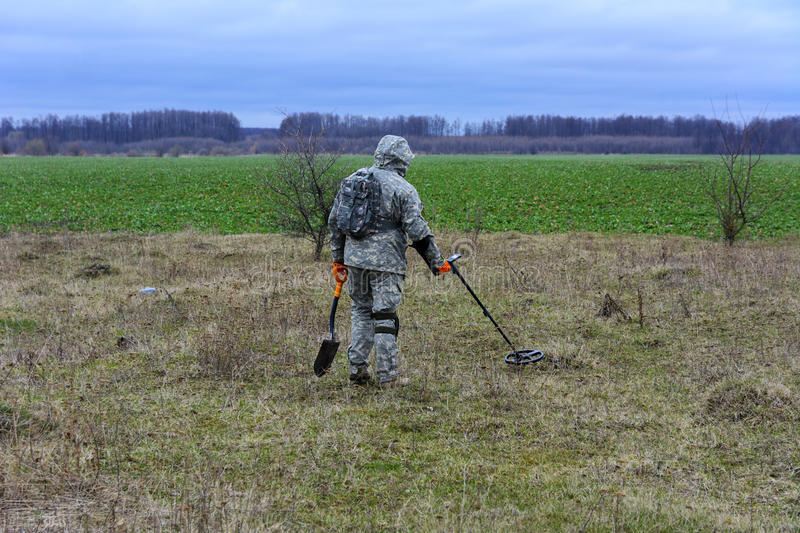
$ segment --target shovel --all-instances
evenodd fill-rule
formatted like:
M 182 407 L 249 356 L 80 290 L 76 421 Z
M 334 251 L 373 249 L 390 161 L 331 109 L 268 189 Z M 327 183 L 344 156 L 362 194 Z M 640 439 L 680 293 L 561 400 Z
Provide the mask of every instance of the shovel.
M 335 314 L 344 281 L 337 281 L 337 284 L 335 289 L 333 302 L 330 314 L 330 339 L 324 339 L 314 363 L 314 372 L 319 377 L 323 375 L 329 371 L 341 341 L 335 340 L 335 335 L 334 324 Z

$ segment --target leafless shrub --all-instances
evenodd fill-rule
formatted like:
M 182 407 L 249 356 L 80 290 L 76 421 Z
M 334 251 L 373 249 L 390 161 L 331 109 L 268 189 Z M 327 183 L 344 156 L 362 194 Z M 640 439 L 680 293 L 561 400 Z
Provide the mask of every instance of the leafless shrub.
M 328 239 L 328 231 L 327 218 L 333 206 L 334 199 L 342 177 L 334 171 L 340 152 L 330 149 L 324 139 L 324 131 L 303 131 L 299 124 L 289 120 L 286 124 L 286 136 L 283 140 L 277 160 L 277 168 L 266 177 L 264 182 L 276 206 L 275 212 L 279 226 L 285 231 L 311 241 L 314 247 L 314 260 L 320 260 L 322 250 Z
M 723 168 L 722 173 L 717 169 L 707 172 L 706 179 L 709 194 L 714 204 L 718 221 L 722 230 L 723 236 L 728 245 L 732 245 L 739 233 L 749 224 L 759 219 L 781 196 L 783 191 L 763 201 L 762 205 L 758 206 L 754 203 L 754 194 L 763 187 L 763 178 L 754 173 L 761 160 L 765 140 L 759 128 L 760 124 L 759 116 L 749 122 L 740 114 L 740 126 L 730 120 L 730 112 L 726 109 L 726 121 L 715 119 L 721 142 L 719 153 L 719 161 Z

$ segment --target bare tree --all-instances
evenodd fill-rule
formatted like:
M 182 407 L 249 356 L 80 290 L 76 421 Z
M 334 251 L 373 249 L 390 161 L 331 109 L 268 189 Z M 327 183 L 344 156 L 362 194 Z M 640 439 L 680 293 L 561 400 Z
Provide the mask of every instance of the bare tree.
M 325 129 L 304 131 L 299 123 L 290 120 L 282 125 L 284 135 L 282 139 L 275 169 L 265 178 L 265 183 L 275 207 L 279 225 L 283 230 L 311 241 L 314 246 L 314 260 L 320 260 L 321 252 L 329 237 L 327 219 L 343 176 L 336 165 L 341 152 L 329 149 L 324 140 Z
M 748 122 L 739 110 L 740 123 L 730 120 L 730 114 L 726 107 L 727 122 L 715 117 L 716 126 L 720 136 L 721 145 L 718 153 L 722 169 L 716 168 L 706 174 L 709 195 L 714 202 L 717 218 L 727 244 L 731 245 L 742 230 L 749 224 L 759 219 L 782 195 L 782 190 L 770 197 L 763 198 L 763 181 L 754 171 L 761 161 L 765 140 L 759 128 L 762 122 L 758 116 Z M 757 206 L 754 201 L 754 194 L 757 190 L 762 198 Z

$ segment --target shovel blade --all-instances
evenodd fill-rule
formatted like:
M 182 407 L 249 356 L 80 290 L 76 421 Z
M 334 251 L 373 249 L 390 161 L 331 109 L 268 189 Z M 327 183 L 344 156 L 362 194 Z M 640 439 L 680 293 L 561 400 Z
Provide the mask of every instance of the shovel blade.
M 332 339 L 327 339 L 323 341 L 314 363 L 314 372 L 318 377 L 323 375 L 329 371 L 341 341 L 330 340 Z

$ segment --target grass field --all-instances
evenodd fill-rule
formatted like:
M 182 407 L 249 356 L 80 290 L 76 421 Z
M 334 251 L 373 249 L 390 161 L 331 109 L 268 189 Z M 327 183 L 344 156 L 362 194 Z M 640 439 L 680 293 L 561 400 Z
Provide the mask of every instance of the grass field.
M 407 176 L 418 189 L 426 207 L 426 216 L 437 230 L 463 230 L 479 222 L 488 232 L 512 230 L 541 233 L 577 231 L 616 233 L 681 234 L 705 238 L 717 236 L 712 205 L 707 196 L 703 170 L 715 163 L 715 158 L 651 156 L 418 156 Z M 229 234 L 275 231 L 274 212 L 259 185 L 274 161 L 272 157 L 151 159 L 143 158 L 6 158 L 0 158 L 0 230 L 38 231 L 56 229 L 96 231 L 176 232 L 188 229 Z M 752 226 L 751 233 L 757 237 L 774 237 L 800 231 L 800 157 L 767 157 L 760 168 L 764 182 L 756 201 L 787 189 L 780 203 Z M 368 157 L 343 157 L 342 174 L 371 162 Z
M 318 380 L 310 367 L 325 333 L 332 289 L 329 262 L 312 262 L 310 245 L 278 234 L 239 233 L 272 230 L 266 198 L 253 193 L 270 158 L 104 159 L 0 158 L 0 530 L 359 531 L 797 531 L 800 526 L 800 245 L 796 158 L 771 158 L 766 162 L 771 190 L 791 184 L 780 203 L 748 235 L 731 248 L 717 241 L 698 168 L 711 160 L 661 157 L 422 157 L 408 176 L 419 188 L 443 252 L 464 251 L 462 271 L 503 327 L 520 346 L 542 349 L 547 357 L 536 365 L 514 369 L 501 361 L 508 348 L 454 276 L 433 279 L 413 253 L 400 316 L 401 369 L 412 385 L 398 390 L 348 386 L 345 352 L 349 337 L 348 297 L 344 295 L 336 323 L 343 344 L 331 374 Z M 606 293 L 619 303 L 627 315 L 600 316 Z M 138 294 L 146 285 L 160 289 L 155 295 Z M 346 165 L 366 164 L 367 159 L 347 158 Z
M 402 369 L 413 381 L 406 390 L 349 387 L 342 352 L 331 375 L 315 379 L 310 366 L 325 332 L 332 285 L 326 263 L 308 263 L 311 249 L 276 235 L 220 236 L 192 232 L 172 235 L 6 234 L 0 245 L 0 528 L 36 530 L 352 530 L 793 531 L 800 527 L 800 311 L 800 245 L 796 238 L 734 246 L 676 236 L 527 235 L 511 232 L 479 236 L 461 269 L 510 335 L 522 346 L 542 348 L 547 358 L 533 367 L 511 368 L 501 361 L 507 348 L 455 277 L 432 278 L 413 257 L 401 314 Z M 598 316 L 605 293 L 611 294 L 631 318 Z M 346 347 L 348 326 L 346 295 L 336 325 Z M 464 233 L 439 234 L 444 250 L 456 248 Z M 146 284 L 163 289 L 153 296 L 136 293 Z

